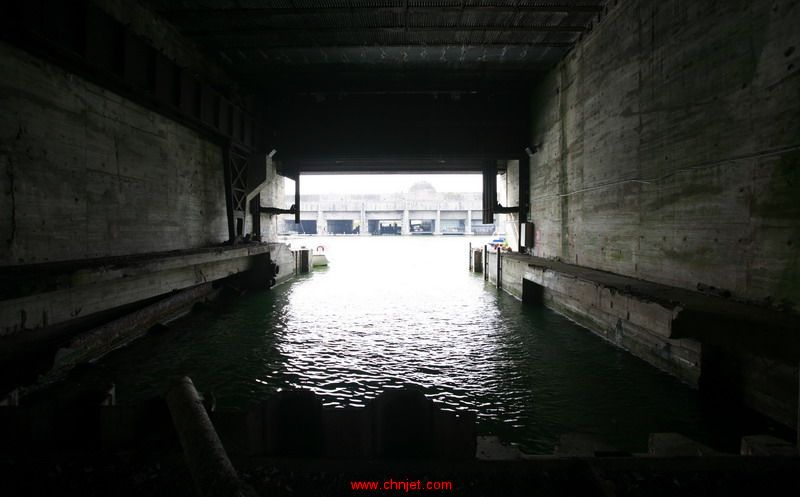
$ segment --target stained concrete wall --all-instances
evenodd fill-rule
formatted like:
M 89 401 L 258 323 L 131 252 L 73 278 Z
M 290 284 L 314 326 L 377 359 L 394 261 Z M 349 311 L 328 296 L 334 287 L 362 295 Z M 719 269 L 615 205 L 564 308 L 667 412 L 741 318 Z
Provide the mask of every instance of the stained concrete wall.
M 506 173 L 498 176 L 498 200 L 506 207 L 519 206 L 519 160 L 511 160 L 507 162 Z M 519 244 L 519 216 L 516 212 L 506 214 L 497 214 L 498 220 L 498 225 L 505 234 L 509 246 L 516 250 Z
M 222 242 L 227 236 L 221 148 L 201 138 L 193 131 L 66 71 L 4 43 L 0 43 L 0 71 L 4 76 L 0 82 L 0 166 L 3 170 L 0 179 L 0 234 L 0 265 L 8 265 L 122 255 L 197 247 Z
M 608 14 L 536 89 L 532 102 L 534 119 L 532 142 L 540 147 L 531 162 L 532 219 L 536 224 L 536 255 L 690 289 L 705 285 L 730 290 L 734 296 L 757 300 L 784 300 L 797 308 L 800 301 L 800 149 L 800 57 L 800 5 L 792 1 L 756 2 L 751 1 L 697 2 L 635 0 L 611 3 Z
M 714 287 L 729 290 L 733 297 L 800 309 L 800 271 L 797 248 L 800 243 L 800 72 L 800 5 L 792 1 L 756 2 L 751 1 L 697 2 L 634 0 L 610 3 L 607 15 L 534 90 L 532 140 L 538 149 L 531 162 L 531 218 L 536 227 L 534 255 L 692 290 Z M 720 349 L 716 358 L 703 347 L 702 374 L 708 385 L 787 425 L 795 426 L 797 399 L 797 364 Z M 588 308 L 572 308 L 574 318 L 591 317 Z M 566 309 L 567 299 L 552 305 Z

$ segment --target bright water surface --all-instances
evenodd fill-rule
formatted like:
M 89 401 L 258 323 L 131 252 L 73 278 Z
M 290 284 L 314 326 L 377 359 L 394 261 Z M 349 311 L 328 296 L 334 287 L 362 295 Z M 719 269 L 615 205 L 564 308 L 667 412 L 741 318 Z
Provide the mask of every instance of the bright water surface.
M 201 391 L 214 391 L 219 407 L 240 407 L 264 398 L 281 389 L 306 387 L 321 395 L 327 407 L 361 406 L 387 388 L 414 384 L 444 409 L 476 411 L 479 434 L 494 434 L 533 453 L 551 453 L 559 434 L 567 432 L 593 432 L 624 450 L 645 451 L 648 432 L 678 431 L 713 445 L 736 445 L 735 430 L 701 403 L 697 392 L 548 309 L 524 305 L 468 271 L 468 242 L 480 245 L 486 237 L 379 236 L 371 237 L 312 237 L 294 241 L 295 245 L 326 246 L 331 265 L 267 291 L 249 294 L 224 306 L 222 311 L 200 311 L 171 323 L 169 332 L 147 337 L 104 358 L 82 383 L 115 381 L 119 404 L 131 403 L 163 392 L 170 377 L 188 373 Z

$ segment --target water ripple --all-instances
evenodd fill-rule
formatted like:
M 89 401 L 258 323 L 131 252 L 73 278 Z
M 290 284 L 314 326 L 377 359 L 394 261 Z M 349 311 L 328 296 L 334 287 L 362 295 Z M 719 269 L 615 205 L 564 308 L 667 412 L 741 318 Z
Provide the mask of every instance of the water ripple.
M 695 392 L 548 310 L 528 307 L 484 284 L 482 277 L 467 272 L 466 239 L 453 237 L 337 237 L 325 242 L 332 266 L 270 291 L 248 295 L 221 313 L 201 312 L 172 323 L 172 332 L 144 339 L 101 360 L 94 381 L 116 380 L 118 397 L 122 403 L 162 392 L 170 376 L 189 373 L 201 390 L 214 390 L 219 406 L 238 407 L 257 401 L 280 389 L 307 387 L 321 396 L 326 407 L 360 407 L 388 388 L 414 384 L 443 409 L 476 411 L 480 433 L 495 434 L 532 452 L 550 453 L 559 433 L 591 430 L 626 450 L 642 450 L 650 431 L 678 431 L 703 439 L 710 424 L 701 412 Z

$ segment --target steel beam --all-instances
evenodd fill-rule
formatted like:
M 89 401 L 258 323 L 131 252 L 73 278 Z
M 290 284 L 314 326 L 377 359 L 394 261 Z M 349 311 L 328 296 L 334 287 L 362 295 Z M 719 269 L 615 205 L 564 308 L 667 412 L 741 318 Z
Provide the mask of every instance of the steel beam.
M 483 192 L 482 215 L 482 220 L 483 224 L 490 224 L 494 222 L 494 213 L 497 202 L 497 167 L 496 160 L 485 160 L 482 172 L 483 176 Z

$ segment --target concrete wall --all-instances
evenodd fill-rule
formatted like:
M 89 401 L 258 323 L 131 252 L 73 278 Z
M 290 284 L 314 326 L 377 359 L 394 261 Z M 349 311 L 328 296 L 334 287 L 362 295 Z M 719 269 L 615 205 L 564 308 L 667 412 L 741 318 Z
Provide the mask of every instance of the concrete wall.
M 532 101 L 534 120 L 532 143 L 540 146 L 531 168 L 532 220 L 536 225 L 536 255 L 690 289 L 702 284 L 730 290 L 734 296 L 757 300 L 784 300 L 797 308 L 800 298 L 800 176 L 800 95 L 798 77 L 800 69 L 800 6 L 796 2 L 706 1 L 691 2 L 634 0 L 612 3 L 605 18 L 537 88 Z
M 506 173 L 498 176 L 498 200 L 502 205 L 507 207 L 519 205 L 519 160 L 511 160 L 507 162 Z M 509 246 L 516 250 L 519 244 L 519 216 L 516 212 L 507 214 L 496 214 L 498 225 L 505 234 Z
M 700 1 L 696 2 L 635 0 L 610 3 L 606 16 L 533 91 L 532 143 L 538 147 L 531 163 L 531 218 L 536 227 L 534 255 L 692 290 L 714 287 L 729 290 L 733 297 L 800 309 L 800 250 L 800 72 L 800 6 L 796 2 Z M 726 350 L 713 357 L 703 345 L 701 375 L 713 381 L 703 383 L 790 426 L 794 426 L 797 402 L 797 365 Z M 591 322 L 591 308 L 582 304 L 570 308 L 574 317 L 581 318 L 598 333 L 605 330 Z M 556 308 L 568 309 L 573 295 L 549 303 Z M 648 358 L 638 351 L 645 342 L 626 345 L 633 353 Z
M 198 247 L 221 242 L 227 238 L 221 149 L 185 127 L 2 42 L 0 46 L 0 71 L 4 76 L 0 82 L 0 166 L 2 170 L 0 177 L 0 265 L 6 265 L 110 256 Z
M 264 178 L 267 182 L 266 186 L 260 193 L 259 199 L 261 207 L 289 208 L 294 199 L 288 204 L 283 204 L 286 197 L 285 193 L 284 178 L 277 174 L 277 162 L 268 158 L 265 162 L 265 174 Z M 263 213 L 260 215 L 262 240 L 275 242 L 277 240 L 280 229 L 279 220 L 280 216 L 276 214 L 267 214 Z M 251 215 L 246 216 L 246 232 L 253 232 Z M 251 188 L 258 182 L 248 179 L 248 188 Z

